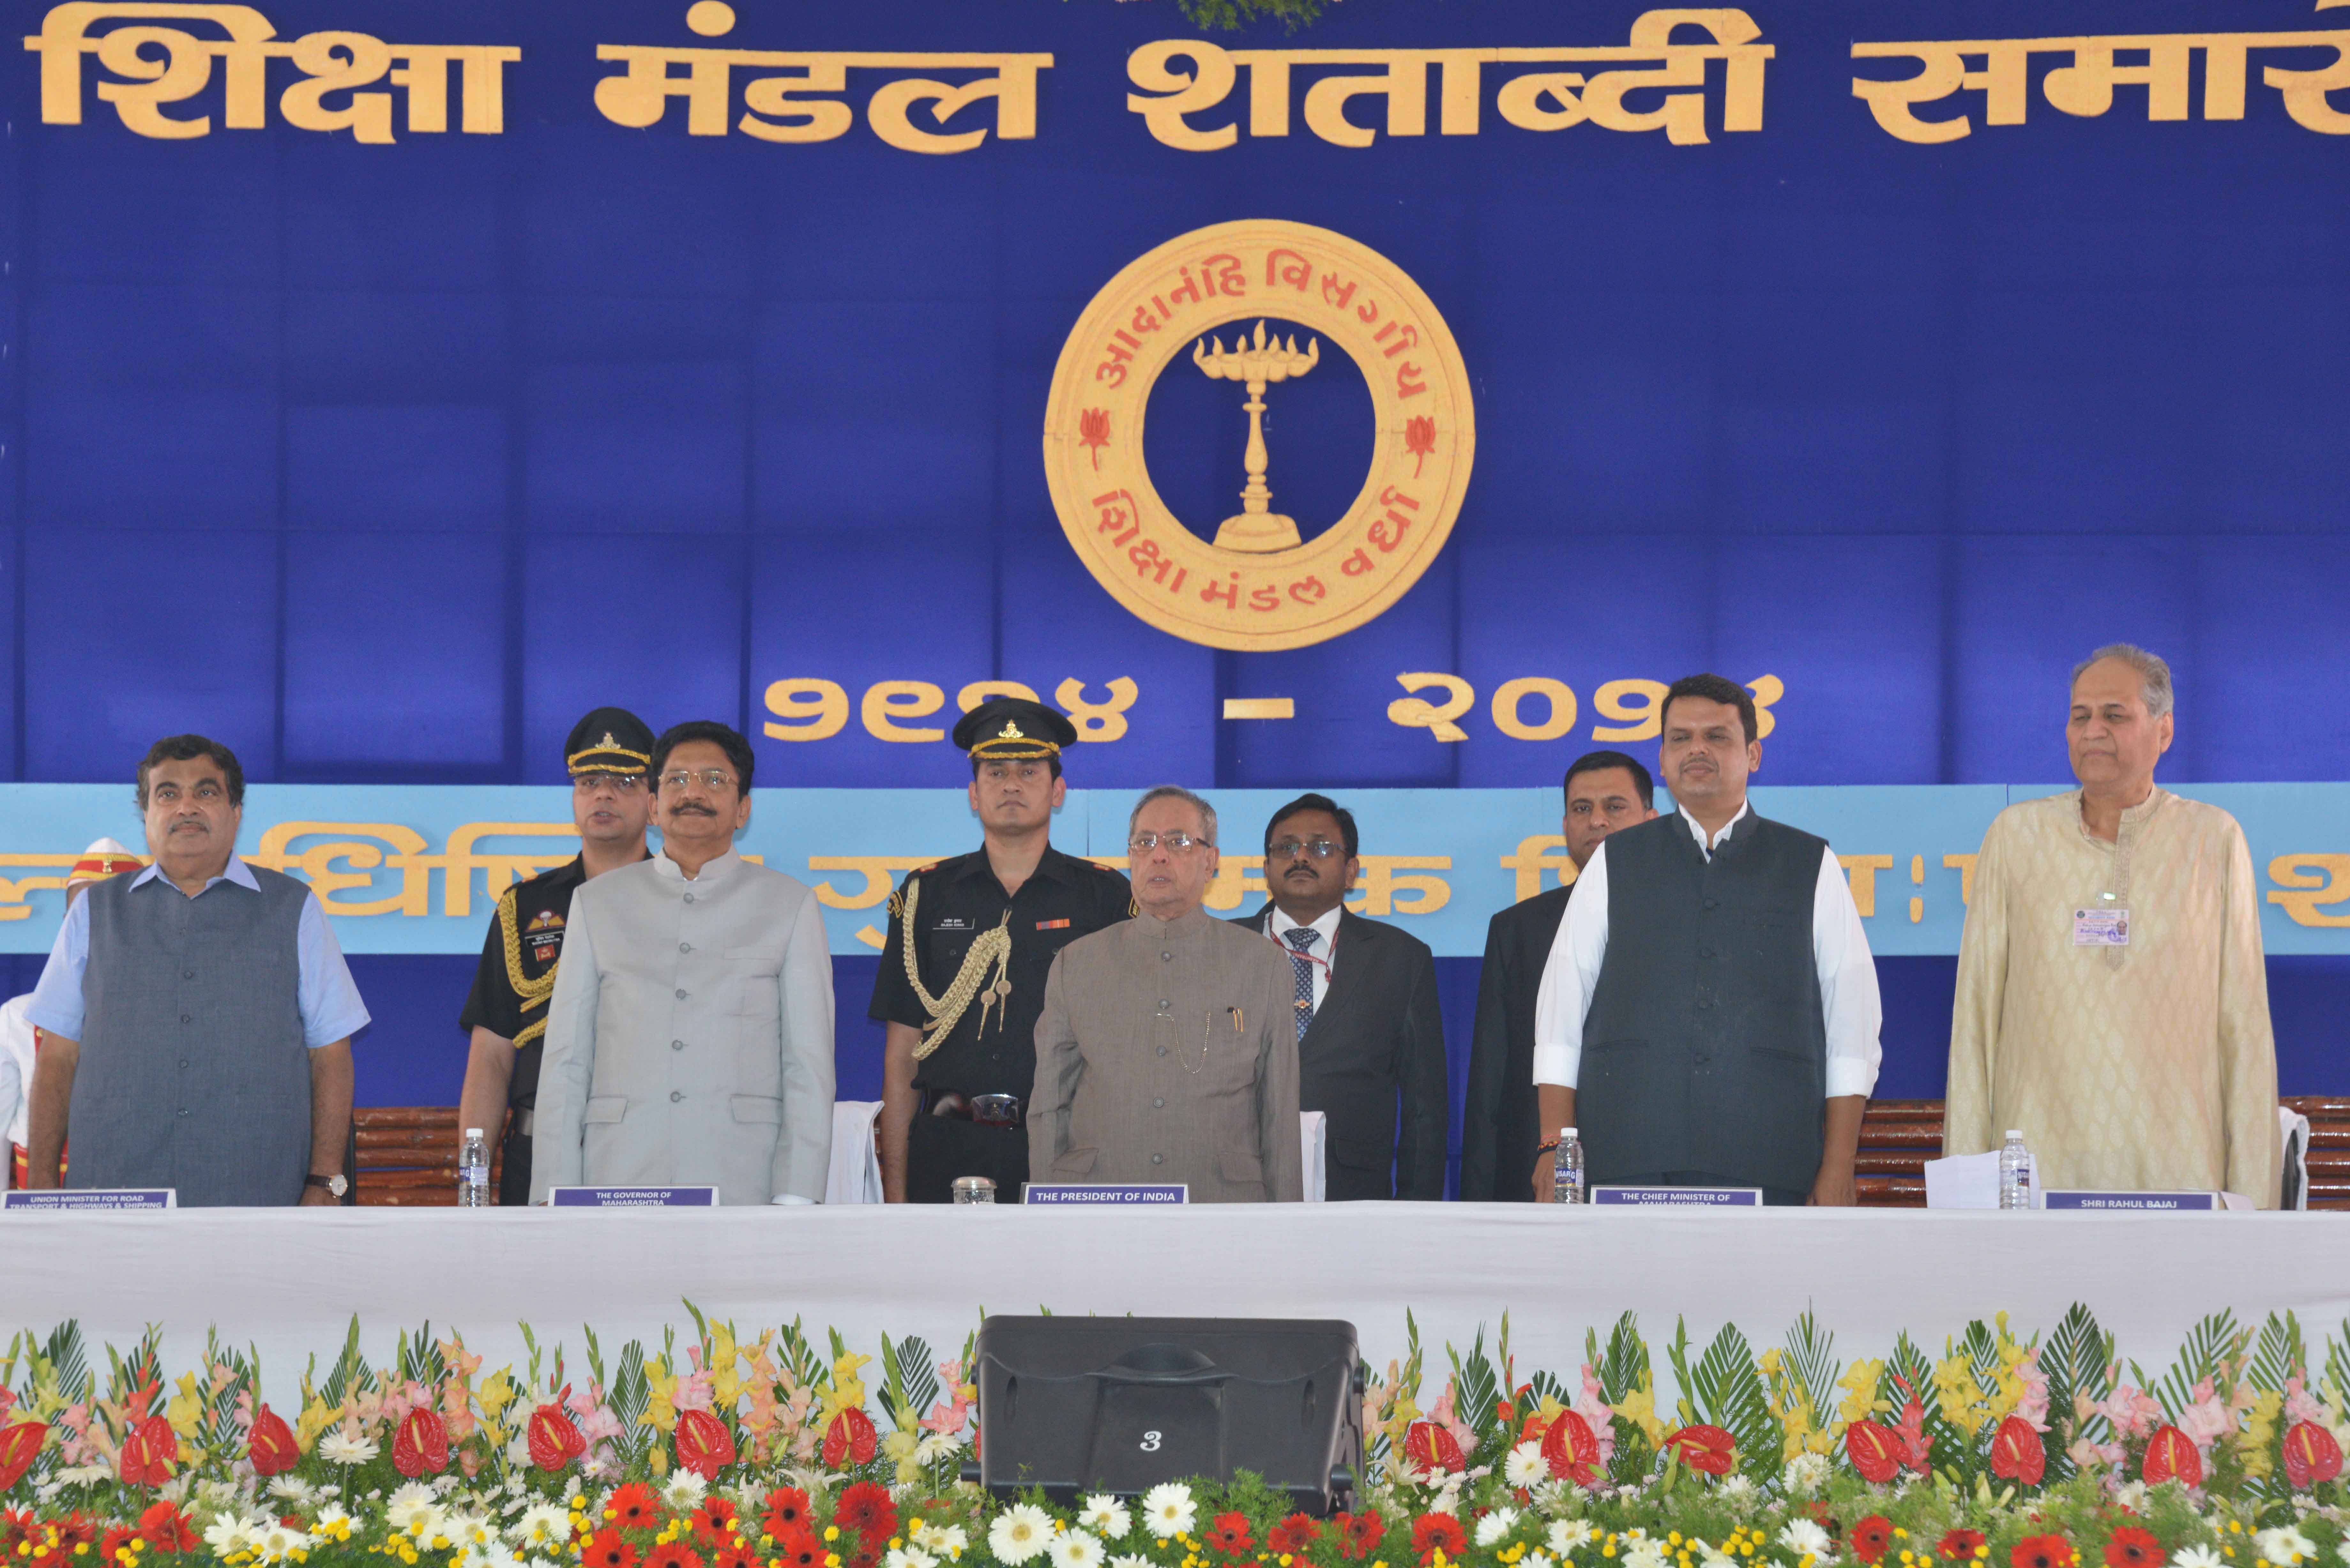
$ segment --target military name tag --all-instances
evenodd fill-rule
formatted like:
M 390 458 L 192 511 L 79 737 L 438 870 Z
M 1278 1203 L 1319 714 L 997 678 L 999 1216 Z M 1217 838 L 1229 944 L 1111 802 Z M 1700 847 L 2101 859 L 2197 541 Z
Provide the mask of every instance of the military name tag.
M 673 1207 L 715 1207 L 718 1189 L 713 1186 L 679 1186 L 675 1187 L 557 1187 L 550 1189 L 549 1200 L 554 1207 L 632 1208 Z
M 2128 911 L 2125 909 L 2076 909 L 2074 918 L 2073 935 L 2074 946 L 2115 947 L 2128 945 L 2129 937 Z
M 1099 1206 L 1188 1204 L 1188 1184 L 1097 1185 L 1027 1183 L 1024 1185 L 1023 1203 L 1032 1205 Z
M 164 1210 L 176 1209 L 176 1189 L 161 1189 L 11 1190 L 0 1195 L 0 1209 L 30 1211 L 109 1211 Z
M 1642 1186 L 1599 1186 L 1590 1189 L 1590 1203 L 1598 1206 L 1645 1206 L 1704 1208 L 1762 1207 L 1762 1189 L 1753 1188 L 1711 1188 Z
M 2106 1191 L 2049 1189 L 2042 1193 L 2042 1207 L 2047 1210 L 2084 1210 L 2107 1212 L 2134 1211 L 2216 1211 L 2222 1208 L 2219 1195 L 2207 1191 Z

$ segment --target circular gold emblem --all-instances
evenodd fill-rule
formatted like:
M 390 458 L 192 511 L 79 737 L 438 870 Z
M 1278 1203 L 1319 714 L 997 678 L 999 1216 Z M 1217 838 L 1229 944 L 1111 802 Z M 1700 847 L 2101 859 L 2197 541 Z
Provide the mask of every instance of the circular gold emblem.
M 1435 306 L 1407 274 L 1374 250 L 1332 231 L 1280 220 L 1249 220 L 1203 227 L 1162 244 L 1122 269 L 1089 303 L 1062 348 L 1048 400 L 1043 448 L 1050 493 L 1065 532 L 1097 579 L 1129 610 L 1161 631 L 1234 651 L 1293 649 L 1325 641 L 1374 619 L 1406 592 L 1440 551 L 1462 503 L 1474 452 L 1473 407 L 1457 343 Z M 1284 384 L 1313 374 L 1333 349 L 1352 358 L 1368 388 L 1377 427 L 1370 468 L 1360 491 L 1339 521 L 1309 541 L 1271 504 L 1281 453 L 1268 448 L 1262 418 Z M 1233 512 L 1204 539 L 1174 516 L 1152 484 L 1144 458 L 1143 422 L 1151 386 L 1180 358 L 1179 372 L 1229 382 L 1250 431 Z

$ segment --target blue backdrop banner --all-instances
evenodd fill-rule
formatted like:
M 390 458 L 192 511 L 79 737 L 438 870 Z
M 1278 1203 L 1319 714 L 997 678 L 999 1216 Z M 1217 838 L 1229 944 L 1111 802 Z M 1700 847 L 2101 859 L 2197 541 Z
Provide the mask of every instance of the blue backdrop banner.
M 361 954 L 478 953 L 498 894 L 516 877 L 565 861 L 577 852 L 568 790 L 550 786 L 267 785 L 250 791 L 240 846 L 248 860 L 306 879 L 324 898 L 345 951 Z M 1480 957 L 1492 914 L 1569 876 L 1555 789 L 1349 791 L 1342 801 L 1359 821 L 1363 869 L 1350 909 L 1412 931 L 1442 957 Z M 1874 953 L 1892 957 L 1957 953 L 1969 877 L 1985 827 L 2003 805 L 2049 790 L 1976 785 L 1756 789 L 1756 810 L 1826 837 L 1843 859 Z M 940 790 L 759 790 L 739 849 L 816 888 L 836 956 L 879 952 L 889 891 L 910 868 L 974 847 L 980 829 L 962 794 Z M 2246 827 L 2263 911 L 2263 940 L 2271 955 L 2350 955 L 2350 784 L 2195 785 L 2185 793 L 2230 810 Z M 0 785 L 0 952 L 45 953 L 57 929 L 64 877 L 82 845 L 109 832 L 136 844 L 138 828 L 119 785 Z M 1285 792 L 1230 790 L 1213 793 L 1225 850 L 1208 905 L 1227 915 L 1263 905 L 1262 830 Z M 1053 828 L 1058 846 L 1123 867 L 1130 793 L 1072 790 Z

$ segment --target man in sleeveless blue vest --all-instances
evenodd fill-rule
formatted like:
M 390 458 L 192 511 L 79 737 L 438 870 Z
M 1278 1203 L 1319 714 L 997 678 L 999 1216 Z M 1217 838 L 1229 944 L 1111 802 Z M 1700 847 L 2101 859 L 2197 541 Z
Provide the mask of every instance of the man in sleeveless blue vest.
M 342 1197 L 354 1083 L 348 1038 L 369 1021 L 317 898 L 304 883 L 235 857 L 244 777 L 232 751 L 200 735 L 159 740 L 139 766 L 137 790 L 153 864 L 97 883 L 70 907 L 26 1012 L 46 1036 L 36 1067 L 28 1161 L 30 1187 L 57 1187 L 59 1148 L 72 1133 L 71 1188 L 174 1188 L 183 1207 L 334 1204 Z
M 1550 954 L 1537 1002 L 1534 1069 L 1544 1129 L 1533 1175 L 1538 1199 L 1550 1198 L 1552 1153 L 1560 1127 L 1577 1127 L 1592 1183 L 1760 1188 L 1770 1204 L 1855 1204 L 1855 1158 L 1863 1114 L 1880 1061 L 1881 1002 L 1865 932 L 1837 858 L 1824 840 L 1755 815 L 1746 801 L 1747 778 L 1762 762 L 1755 706 L 1745 689 L 1716 674 L 1679 680 L 1661 702 L 1660 770 L 1674 796 L 1674 814 L 1609 835 L 1585 867 Z

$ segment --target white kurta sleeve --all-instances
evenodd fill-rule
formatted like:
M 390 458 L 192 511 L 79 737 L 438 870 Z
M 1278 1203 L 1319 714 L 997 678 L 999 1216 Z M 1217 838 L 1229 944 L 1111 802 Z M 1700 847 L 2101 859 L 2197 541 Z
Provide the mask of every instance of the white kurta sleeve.
M 1826 1097 L 1867 1096 L 1875 1085 L 1881 1061 L 1882 1005 L 1877 979 L 1864 927 L 1841 866 L 1832 848 L 1825 849 L 1815 888 L 1813 933 L 1814 958 L 1825 1022 L 1825 1091 Z
M 778 1009 L 780 1064 L 784 1096 L 784 1124 L 771 1169 L 770 1193 L 821 1203 L 827 1185 L 835 1095 L 835 1031 L 834 993 L 828 943 L 818 902 L 812 891 L 804 893 L 777 980 L 781 992 Z
M 1577 1083 L 1584 1023 L 1606 955 L 1608 935 L 1608 905 L 1605 845 L 1603 841 L 1580 873 L 1540 981 L 1534 1022 L 1533 1081 L 1573 1088 Z
M 583 1122 L 596 1054 L 597 1015 L 601 986 L 584 888 L 573 895 L 567 913 L 555 989 L 551 995 L 534 1114 L 531 1201 L 543 1201 L 551 1187 L 579 1185 L 583 1163 Z

